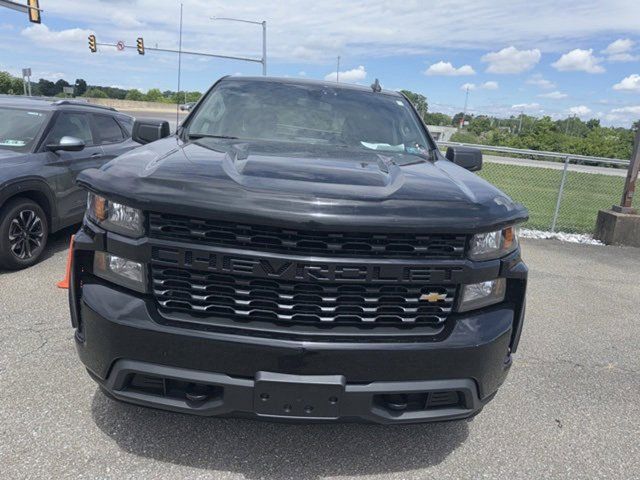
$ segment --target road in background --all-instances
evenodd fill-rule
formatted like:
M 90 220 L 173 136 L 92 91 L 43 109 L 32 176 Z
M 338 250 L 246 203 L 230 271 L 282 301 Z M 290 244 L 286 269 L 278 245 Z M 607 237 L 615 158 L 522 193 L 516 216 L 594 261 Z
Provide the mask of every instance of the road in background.
M 341 424 L 298 425 L 188 416 L 121 404 L 104 397 L 87 375 L 77 358 L 68 312 L 67 293 L 53 284 L 63 276 L 69 230 L 54 236 L 41 264 L 20 272 L 0 272 L 0 469 L 3 478 L 239 478 L 315 479 L 328 477 L 382 479 L 445 478 L 598 478 L 637 479 L 640 468 L 640 412 L 640 371 L 638 310 L 640 249 L 562 244 L 556 241 L 523 240 L 524 256 L 530 267 L 527 317 L 520 346 L 511 373 L 496 397 L 474 421 L 387 427 L 375 425 Z
M 175 132 L 176 126 L 177 125 L 176 118 L 176 111 L 154 111 L 150 110 L 142 111 L 138 110 L 134 111 L 129 110 L 118 110 L 135 118 L 141 118 L 139 119 L 149 118 L 165 120 L 169 122 L 172 132 Z M 179 111 L 179 121 L 181 122 L 186 116 L 187 112 Z

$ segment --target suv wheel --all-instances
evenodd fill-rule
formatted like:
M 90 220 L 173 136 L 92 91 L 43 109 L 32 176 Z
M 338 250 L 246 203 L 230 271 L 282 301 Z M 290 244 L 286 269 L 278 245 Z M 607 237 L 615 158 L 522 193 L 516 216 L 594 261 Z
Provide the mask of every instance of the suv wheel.
M 0 214 L 0 266 L 8 269 L 15 270 L 28 267 L 36 263 L 43 252 L 47 243 L 48 231 L 48 224 L 46 215 L 42 208 L 34 201 L 23 198 L 17 198 L 7 203 Z

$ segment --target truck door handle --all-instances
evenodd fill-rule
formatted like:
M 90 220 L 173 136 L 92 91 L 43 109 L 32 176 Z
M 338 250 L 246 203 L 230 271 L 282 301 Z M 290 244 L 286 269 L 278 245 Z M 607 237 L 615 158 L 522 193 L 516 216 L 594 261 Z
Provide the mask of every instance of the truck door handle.
M 91 158 L 98 158 L 102 157 L 102 154 L 100 153 L 93 153 L 92 155 L 91 153 Z

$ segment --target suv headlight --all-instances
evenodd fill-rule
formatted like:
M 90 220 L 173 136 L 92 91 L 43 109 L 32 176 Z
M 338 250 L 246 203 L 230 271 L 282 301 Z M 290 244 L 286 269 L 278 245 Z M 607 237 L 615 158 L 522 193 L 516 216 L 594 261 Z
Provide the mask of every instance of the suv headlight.
M 517 248 L 518 244 L 517 230 L 516 226 L 510 226 L 501 230 L 473 235 L 470 243 L 469 258 L 473 260 L 488 260 L 502 257 L 513 251 Z
M 144 218 L 141 210 L 118 203 L 107 199 L 99 195 L 89 192 L 87 203 L 87 215 L 90 220 L 106 230 L 136 238 L 141 237 L 144 233 Z

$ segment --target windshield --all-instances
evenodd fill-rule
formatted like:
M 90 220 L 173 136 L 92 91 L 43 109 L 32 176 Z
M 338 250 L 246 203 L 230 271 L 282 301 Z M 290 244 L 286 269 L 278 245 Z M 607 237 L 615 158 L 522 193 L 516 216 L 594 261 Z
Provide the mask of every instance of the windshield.
M 187 135 L 192 138 L 203 136 L 302 143 L 318 145 L 335 145 L 383 151 L 416 153 L 416 149 L 423 150 L 429 145 L 408 102 L 400 96 L 319 85 L 291 84 L 267 81 L 235 80 L 223 81 L 210 93 L 189 123 Z
M 16 109 L 0 107 L 0 149 L 7 149 L 18 152 L 25 152 L 30 151 L 47 116 L 45 112 L 39 111 Z

